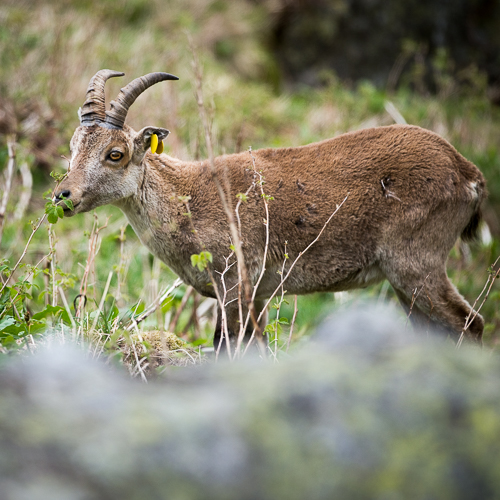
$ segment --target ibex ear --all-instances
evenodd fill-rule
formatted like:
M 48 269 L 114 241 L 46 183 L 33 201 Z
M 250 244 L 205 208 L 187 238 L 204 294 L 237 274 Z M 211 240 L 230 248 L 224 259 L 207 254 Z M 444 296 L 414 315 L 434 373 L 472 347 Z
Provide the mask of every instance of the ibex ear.
M 170 134 L 169 130 L 163 128 L 153 127 L 146 127 L 139 131 L 135 139 L 135 149 L 137 153 L 145 154 L 147 150 L 151 147 L 151 138 L 155 133 L 160 143 L 164 139 Z

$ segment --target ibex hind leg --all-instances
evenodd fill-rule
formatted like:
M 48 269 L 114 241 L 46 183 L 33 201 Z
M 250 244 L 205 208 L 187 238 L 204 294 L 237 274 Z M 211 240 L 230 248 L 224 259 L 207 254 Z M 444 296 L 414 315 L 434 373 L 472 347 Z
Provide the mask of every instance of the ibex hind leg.
M 465 326 L 466 319 L 471 311 L 471 307 L 457 291 L 443 270 L 428 273 L 420 280 L 414 279 L 411 284 L 404 286 L 399 279 L 390 281 L 402 305 L 414 325 L 418 328 L 425 331 L 434 331 L 451 337 L 454 341 L 458 341 Z M 480 344 L 484 327 L 484 320 L 479 314 L 474 319 L 465 332 L 466 338 Z M 472 313 L 471 318 L 475 315 Z
M 436 326 L 429 316 L 429 315 L 423 312 L 416 306 L 413 295 L 411 296 L 405 292 L 393 286 L 393 288 L 407 316 L 410 320 L 412 325 L 419 331 L 427 332 L 436 330 Z

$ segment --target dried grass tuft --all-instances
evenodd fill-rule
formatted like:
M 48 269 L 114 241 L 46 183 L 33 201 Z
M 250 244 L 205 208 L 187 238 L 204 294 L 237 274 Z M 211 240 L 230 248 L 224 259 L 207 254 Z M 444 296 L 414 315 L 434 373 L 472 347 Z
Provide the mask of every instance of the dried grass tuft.
M 166 366 L 185 366 L 199 364 L 204 360 L 200 352 L 192 348 L 183 340 L 174 334 L 156 330 L 135 333 L 122 340 L 119 344 L 119 349 L 123 354 L 123 363 L 129 370 L 132 376 L 143 375 L 148 378 L 161 373 Z

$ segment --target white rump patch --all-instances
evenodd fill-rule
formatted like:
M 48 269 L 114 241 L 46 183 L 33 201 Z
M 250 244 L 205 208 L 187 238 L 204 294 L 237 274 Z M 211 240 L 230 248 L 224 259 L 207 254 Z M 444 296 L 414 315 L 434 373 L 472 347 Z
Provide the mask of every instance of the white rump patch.
M 491 245 L 493 240 L 491 232 L 489 228 L 489 227 L 485 221 L 481 224 L 480 230 L 481 240 L 484 245 L 487 246 Z

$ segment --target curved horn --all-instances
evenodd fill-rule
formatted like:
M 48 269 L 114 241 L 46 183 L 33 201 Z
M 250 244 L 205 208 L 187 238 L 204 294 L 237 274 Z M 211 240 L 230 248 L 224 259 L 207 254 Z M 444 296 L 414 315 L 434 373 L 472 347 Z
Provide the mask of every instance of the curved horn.
M 95 123 L 104 121 L 106 117 L 105 112 L 105 96 L 104 89 L 106 81 L 110 78 L 115 77 L 124 76 L 124 72 L 119 72 L 107 69 L 104 69 L 97 72 L 92 78 L 89 83 L 86 95 L 86 99 L 81 109 L 80 116 L 80 121 L 81 125 L 91 126 Z
M 138 96 L 151 86 L 165 80 L 178 80 L 178 77 L 164 72 L 157 72 L 148 74 L 131 81 L 126 87 L 122 88 L 117 98 L 110 103 L 110 110 L 106 112 L 105 122 L 108 127 L 120 129 L 123 127 L 129 107 L 134 103 Z

